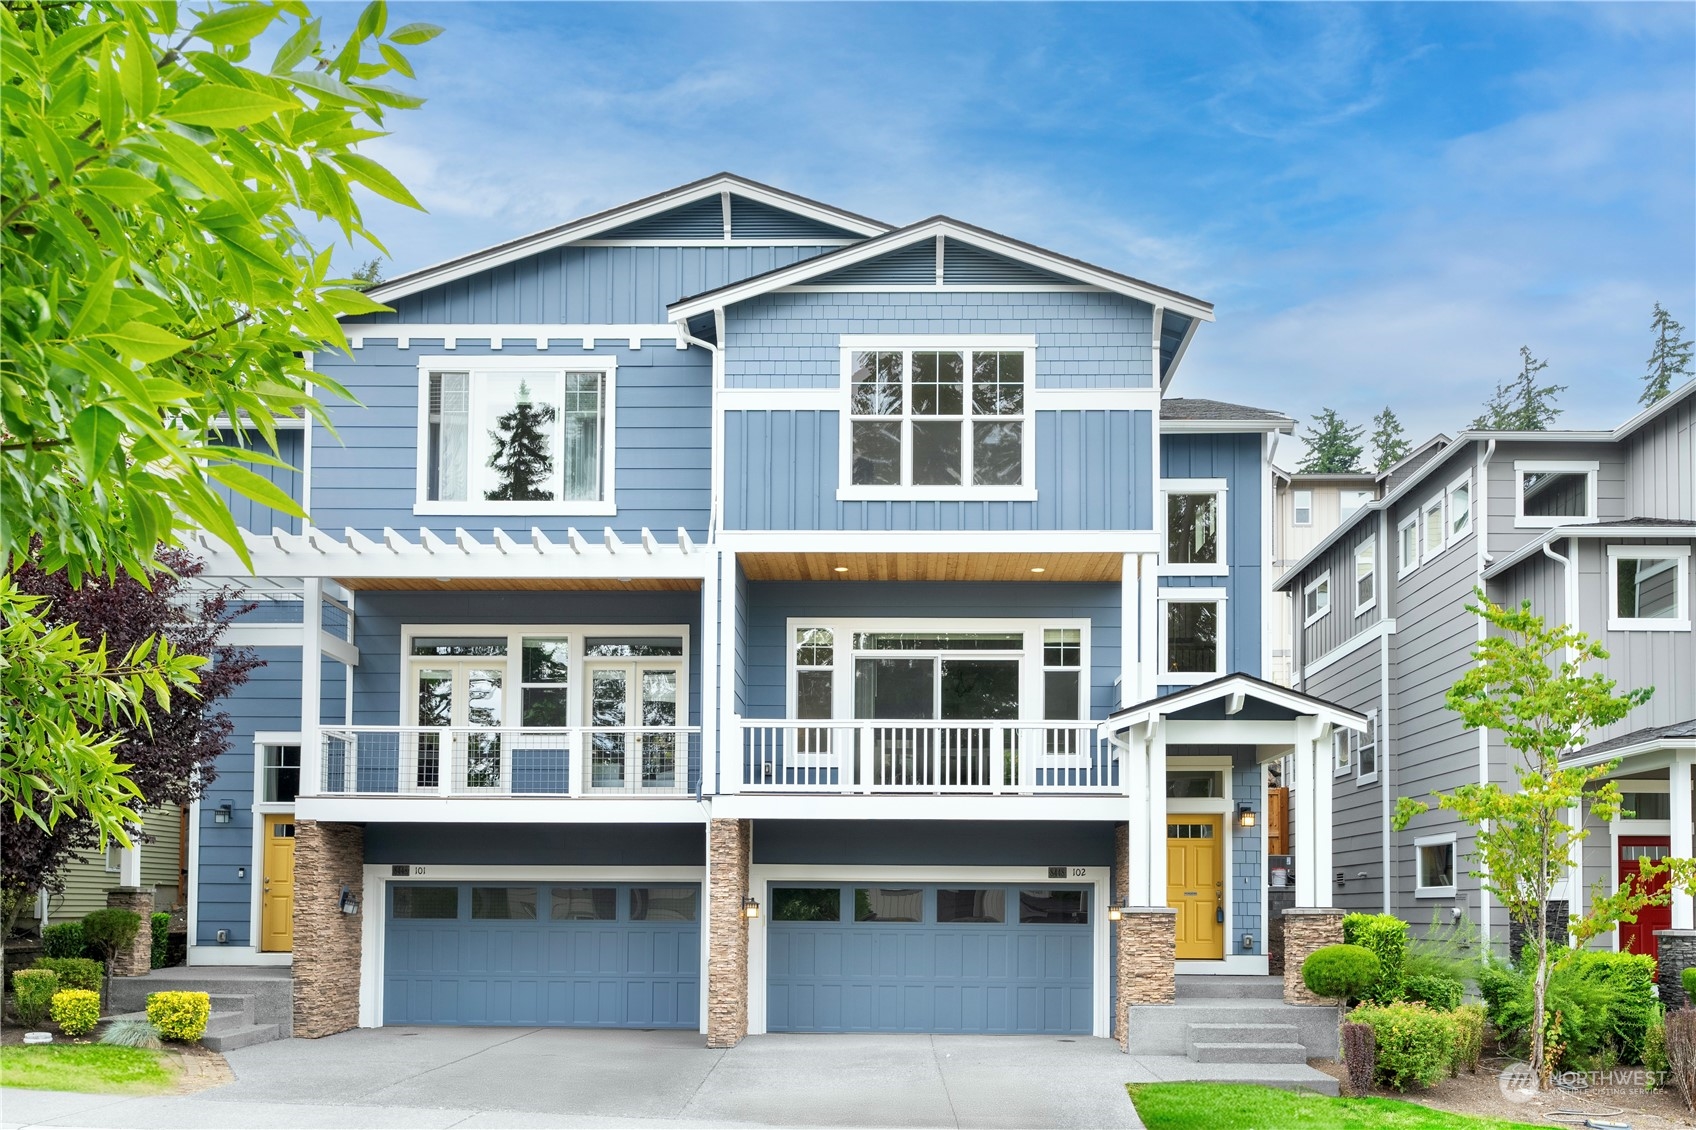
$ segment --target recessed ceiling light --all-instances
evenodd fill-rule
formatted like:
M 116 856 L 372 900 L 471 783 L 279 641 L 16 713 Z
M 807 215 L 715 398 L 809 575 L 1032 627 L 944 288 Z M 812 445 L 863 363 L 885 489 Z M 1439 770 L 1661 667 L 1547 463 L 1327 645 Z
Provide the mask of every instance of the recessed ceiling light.
M 1037 574 L 1045 573 L 1045 567 L 1038 566 L 1030 568 L 1030 572 Z
M 845 573 L 849 571 L 848 566 L 839 565 L 834 567 L 833 566 L 833 571 L 839 573 Z

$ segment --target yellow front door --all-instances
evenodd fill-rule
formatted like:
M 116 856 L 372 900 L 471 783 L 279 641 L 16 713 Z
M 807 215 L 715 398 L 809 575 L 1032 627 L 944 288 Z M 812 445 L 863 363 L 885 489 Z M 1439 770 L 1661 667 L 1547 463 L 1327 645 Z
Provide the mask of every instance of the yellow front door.
M 268 814 L 263 817 L 264 838 L 260 949 L 271 952 L 292 952 L 292 915 L 293 903 L 295 824 L 293 814 Z
M 1167 816 L 1168 905 L 1177 909 L 1175 958 L 1221 960 L 1224 956 L 1224 903 L 1222 846 L 1223 816 L 1171 815 Z

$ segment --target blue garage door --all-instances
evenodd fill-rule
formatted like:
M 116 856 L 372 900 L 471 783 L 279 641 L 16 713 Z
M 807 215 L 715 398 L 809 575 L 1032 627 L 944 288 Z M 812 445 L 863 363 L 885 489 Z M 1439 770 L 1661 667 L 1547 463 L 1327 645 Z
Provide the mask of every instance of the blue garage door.
M 389 887 L 384 958 L 384 1022 L 388 1024 L 516 1025 L 695 1029 L 699 1021 L 699 884 L 625 884 L 469 883 L 465 884 L 395 883 Z
M 830 885 L 774 885 L 769 893 L 771 917 L 768 927 L 768 1029 L 784 1031 L 1088 1034 L 1093 1028 L 1093 950 L 1088 889 L 1067 887 L 932 885 L 927 886 Z

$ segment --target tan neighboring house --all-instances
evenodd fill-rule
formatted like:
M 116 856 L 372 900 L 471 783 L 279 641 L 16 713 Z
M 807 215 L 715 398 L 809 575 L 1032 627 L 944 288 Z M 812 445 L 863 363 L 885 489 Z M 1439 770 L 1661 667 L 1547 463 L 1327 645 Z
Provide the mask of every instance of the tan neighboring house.
M 1274 469 L 1273 482 L 1274 499 L 1271 577 L 1282 576 L 1294 563 L 1302 558 L 1349 516 L 1379 497 L 1381 476 L 1375 472 L 1341 473 L 1300 473 Z M 1288 593 L 1273 593 L 1268 604 L 1268 637 L 1272 642 L 1269 680 L 1280 685 L 1292 686 L 1292 603 Z
M 134 851 L 139 857 L 139 885 L 154 890 L 154 907 L 161 912 L 180 906 L 185 885 L 186 865 L 185 809 L 175 805 L 159 808 L 145 815 L 144 829 L 151 842 L 139 843 Z M 95 848 L 66 869 L 64 893 L 39 898 L 35 914 L 42 926 L 78 920 L 94 910 L 107 906 L 107 891 L 125 884 L 126 849 L 112 842 L 103 853 Z

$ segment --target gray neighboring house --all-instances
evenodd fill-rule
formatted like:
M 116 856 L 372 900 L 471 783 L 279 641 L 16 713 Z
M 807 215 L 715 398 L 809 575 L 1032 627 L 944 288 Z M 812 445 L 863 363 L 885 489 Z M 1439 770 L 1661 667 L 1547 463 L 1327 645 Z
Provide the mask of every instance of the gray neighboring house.
M 1482 624 L 1464 609 L 1476 587 L 1501 604 L 1528 601 L 1545 617 L 1574 624 L 1609 649 L 1606 671 L 1623 688 L 1655 686 L 1653 698 L 1571 755 L 1576 762 L 1613 761 L 1631 818 L 1592 823 L 1580 861 L 1555 898 L 1579 909 L 1596 882 L 1611 890 L 1645 858 L 1693 855 L 1692 767 L 1696 764 L 1696 641 L 1692 633 L 1690 559 L 1696 539 L 1696 381 L 1615 428 L 1527 433 L 1469 431 L 1392 476 L 1385 497 L 1353 514 L 1274 583 L 1293 600 L 1293 683 L 1299 690 L 1368 715 L 1366 735 L 1336 737 L 1331 760 L 1334 788 L 1334 906 L 1393 913 L 1422 928 L 1434 918 L 1487 922 L 1489 945 L 1505 954 L 1510 939 L 1506 913 L 1469 873 L 1473 836 L 1451 813 L 1432 811 L 1398 833 L 1390 827 L 1394 800 L 1475 782 L 1512 781 L 1512 752 L 1495 732 L 1468 730 L 1444 705 L 1444 693 L 1467 667 Z M 1663 970 L 1696 964 L 1696 915 L 1691 897 L 1683 894 L 1595 944 L 1659 955 Z M 1682 996 L 1675 975 L 1660 977 L 1664 1000 Z

